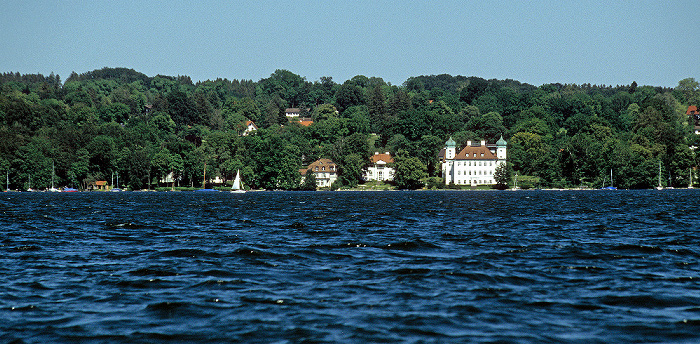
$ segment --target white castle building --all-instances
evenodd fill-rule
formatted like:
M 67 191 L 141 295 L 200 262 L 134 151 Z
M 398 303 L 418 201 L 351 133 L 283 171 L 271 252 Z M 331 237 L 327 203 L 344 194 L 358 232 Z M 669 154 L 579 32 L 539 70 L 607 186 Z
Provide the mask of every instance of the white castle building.
M 479 185 L 496 184 L 494 176 L 496 168 L 506 162 L 506 158 L 507 142 L 502 137 L 494 144 L 486 144 L 485 140 L 478 144 L 468 141 L 466 146 L 457 154 L 455 141 L 451 138 L 445 143 L 445 147 L 440 153 L 440 160 L 442 163 L 442 174 L 446 185 L 453 183 L 456 185 L 469 185 L 474 186 Z

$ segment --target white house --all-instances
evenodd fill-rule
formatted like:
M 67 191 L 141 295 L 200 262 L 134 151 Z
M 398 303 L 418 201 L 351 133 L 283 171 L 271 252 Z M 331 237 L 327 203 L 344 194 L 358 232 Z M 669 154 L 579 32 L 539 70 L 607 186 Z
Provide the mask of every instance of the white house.
M 446 185 L 453 183 L 456 185 L 469 185 L 473 186 L 480 185 L 496 184 L 494 176 L 497 167 L 506 162 L 506 156 L 507 142 L 502 137 L 494 144 L 486 144 L 485 140 L 478 144 L 468 141 L 466 146 L 457 154 L 455 141 L 450 137 L 441 153 L 440 160 L 442 163 L 442 173 Z
M 246 128 L 241 135 L 242 136 L 246 136 L 254 131 L 258 130 L 258 128 L 253 121 L 248 120 L 247 122 L 246 120 Z
M 312 163 L 305 169 L 301 169 L 300 172 L 302 175 L 304 179 L 309 170 L 315 175 L 317 187 L 330 187 L 337 178 L 337 166 L 331 159 L 322 158 L 317 160 Z
M 289 118 L 295 118 L 300 117 L 300 116 L 302 113 L 302 109 L 298 108 L 286 108 L 285 111 L 285 116 Z M 305 109 L 305 110 L 307 114 L 310 110 L 310 107 Z
M 365 175 L 365 180 L 368 181 L 374 180 L 379 181 L 389 181 L 393 180 L 395 171 L 393 167 L 389 167 L 389 164 L 393 164 L 394 161 L 389 152 L 383 153 L 376 152 L 371 158 L 370 156 L 371 165 L 369 166 Z
M 285 116 L 290 118 L 299 117 L 300 115 L 301 110 L 298 108 L 286 108 L 285 111 Z

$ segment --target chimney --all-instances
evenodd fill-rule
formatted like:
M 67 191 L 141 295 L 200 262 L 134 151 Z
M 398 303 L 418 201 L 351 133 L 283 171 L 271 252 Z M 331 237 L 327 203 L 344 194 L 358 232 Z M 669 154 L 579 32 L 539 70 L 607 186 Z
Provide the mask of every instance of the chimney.
M 469 140 L 468 142 L 467 140 L 467 146 L 471 146 L 472 144 L 473 143 Z
M 482 140 L 480 144 L 481 146 L 485 146 L 486 145 L 486 141 L 484 140 Z
M 390 155 L 390 152 L 385 152 L 386 155 Z
M 378 155 L 379 153 L 380 152 L 375 152 L 375 155 Z

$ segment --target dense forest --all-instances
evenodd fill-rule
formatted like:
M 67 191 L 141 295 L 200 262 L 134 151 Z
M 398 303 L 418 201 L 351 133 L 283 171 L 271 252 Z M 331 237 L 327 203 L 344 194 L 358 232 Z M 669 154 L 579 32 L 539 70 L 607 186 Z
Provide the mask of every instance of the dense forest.
M 410 77 L 402 86 L 392 85 L 376 77 L 356 76 L 338 85 L 330 76 L 312 82 L 287 70 L 278 70 L 260 81 L 220 79 L 195 83 L 187 76 L 148 76 L 127 68 L 105 68 L 81 74 L 72 73 L 63 83 L 58 75 L 6 73 L 0 75 L 0 172 L 8 178 L 10 189 L 38 188 L 43 189 L 52 185 L 84 188 L 98 180 L 110 181 L 118 173 L 121 185 L 137 190 L 156 187 L 168 175 L 174 176 L 176 186 L 201 187 L 204 175 L 231 180 L 238 169 L 250 189 L 300 189 L 300 169 L 322 156 L 331 159 L 338 165 L 339 179 L 334 187 L 356 187 L 374 151 L 391 151 L 404 174 L 414 173 L 432 186 L 441 185 L 438 153 L 450 135 L 461 147 L 469 140 L 494 142 L 502 135 L 508 142 L 508 167 L 534 187 L 600 187 L 613 169 L 616 187 L 625 188 L 649 188 L 657 185 L 660 163 L 664 185 L 687 187 L 698 157 L 693 150 L 700 140 L 693 132 L 695 119 L 686 115 L 687 108 L 700 102 L 700 89 L 694 78 L 682 79 L 676 88 L 631 85 L 547 84 L 538 87 L 512 80 L 487 80 L 477 77 L 438 75 Z M 302 117 L 312 118 L 313 124 L 306 126 L 285 117 L 285 108 L 300 108 Z M 241 135 L 249 119 L 260 129 L 248 135 Z

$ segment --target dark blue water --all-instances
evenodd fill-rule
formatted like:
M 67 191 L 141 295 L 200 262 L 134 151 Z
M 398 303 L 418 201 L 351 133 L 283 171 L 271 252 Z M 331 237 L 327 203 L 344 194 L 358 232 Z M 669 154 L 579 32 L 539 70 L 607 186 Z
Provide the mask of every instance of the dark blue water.
M 698 210 L 700 190 L 654 191 L 395 192 L 230 193 L 6 193 L 0 195 L 0 341 L 19 343 L 150 343 L 154 342 L 355 343 L 558 343 L 696 343 L 700 341 L 700 242 Z

